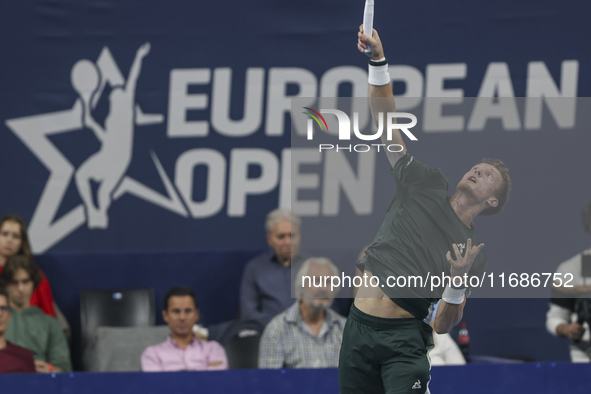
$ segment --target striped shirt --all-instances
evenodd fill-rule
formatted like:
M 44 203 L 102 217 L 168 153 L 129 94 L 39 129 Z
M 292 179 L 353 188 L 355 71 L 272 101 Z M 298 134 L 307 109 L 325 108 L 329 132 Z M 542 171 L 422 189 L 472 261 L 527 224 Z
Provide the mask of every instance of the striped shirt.
M 299 311 L 299 300 L 285 311 L 273 318 L 265 329 L 260 342 L 259 363 L 259 368 L 318 368 L 337 367 L 343 331 L 346 319 L 331 309 L 327 309 L 325 319 L 317 337 L 313 334 L 311 330 L 303 320 Z

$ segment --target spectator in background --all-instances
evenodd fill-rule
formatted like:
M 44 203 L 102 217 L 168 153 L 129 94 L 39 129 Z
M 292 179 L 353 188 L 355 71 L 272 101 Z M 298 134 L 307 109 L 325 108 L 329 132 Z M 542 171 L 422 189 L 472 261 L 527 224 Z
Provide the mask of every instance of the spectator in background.
M 255 320 L 264 326 L 275 316 L 293 304 L 291 292 L 292 283 L 291 276 L 292 263 L 297 271 L 304 258 L 299 254 L 300 236 L 300 219 L 289 211 L 282 209 L 276 209 L 269 213 L 266 218 L 265 226 L 267 237 L 267 241 L 272 251 L 256 257 L 247 264 L 243 276 L 240 297 L 241 316 L 243 320 Z
M 9 298 L 9 304 L 11 308 L 11 318 L 5 334 L 6 339 L 15 344 L 26 348 L 32 351 L 35 361 L 35 367 L 37 372 L 49 373 L 54 372 L 70 372 L 72 368 L 68 344 L 58 321 L 47 315 L 38 307 L 30 304 L 31 296 L 41 281 L 41 274 L 38 268 L 30 256 L 14 255 L 8 258 L 0 277 L 0 281 L 6 288 Z
M 591 316 L 591 261 L 591 249 L 587 249 L 560 264 L 556 270 L 564 284 L 568 279 L 565 274 L 572 275 L 572 279 L 569 283 L 570 288 L 553 286 L 552 297 L 546 317 L 546 328 L 554 336 L 570 339 L 570 354 L 572 362 L 590 362 L 591 342 L 591 337 L 589 325 Z M 586 233 L 591 233 L 591 200 L 582 213 L 582 225 Z
M 430 366 L 461 365 L 465 365 L 466 361 L 462 352 L 457 344 L 449 333 L 439 334 L 433 330 L 433 335 L 434 347 L 429 352 Z M 434 330 L 434 320 L 439 302 L 435 306 L 433 313 L 433 318 L 430 324 Z
M 13 214 L 6 214 L 0 220 L 0 272 L 1 272 L 8 258 L 14 255 L 20 255 L 32 257 L 32 252 L 28 237 L 26 224 L 20 216 Z M 32 294 L 30 302 L 32 306 L 37 306 L 47 314 L 53 317 L 56 317 L 52 294 L 50 286 L 44 274 L 40 271 L 41 277 L 41 281 Z
M 163 310 L 163 318 L 167 323 L 170 329 L 170 335 L 166 341 L 161 344 L 148 347 L 141 356 L 141 362 L 142 370 L 146 372 L 220 370 L 224 370 L 228 368 L 227 358 L 224 348 L 218 343 L 214 341 L 205 341 L 197 338 L 193 332 L 193 327 L 199 318 L 199 312 L 193 291 L 187 287 L 173 287 L 165 294 Z
M 314 257 L 306 260 L 302 265 L 296 277 L 295 285 L 298 298 L 296 302 L 285 311 L 272 319 L 265 329 L 260 341 L 259 368 L 325 368 L 338 366 L 339 354 L 344 326 L 346 319 L 330 309 L 337 289 L 330 290 L 330 279 L 325 285 L 319 281 L 325 276 L 340 275 L 339 271 L 329 259 L 325 258 Z
M 0 373 L 20 373 L 35 372 L 35 366 L 33 356 L 31 351 L 22 347 L 13 344 L 6 340 L 5 333 L 11 316 L 7 292 L 3 287 L 0 287 Z

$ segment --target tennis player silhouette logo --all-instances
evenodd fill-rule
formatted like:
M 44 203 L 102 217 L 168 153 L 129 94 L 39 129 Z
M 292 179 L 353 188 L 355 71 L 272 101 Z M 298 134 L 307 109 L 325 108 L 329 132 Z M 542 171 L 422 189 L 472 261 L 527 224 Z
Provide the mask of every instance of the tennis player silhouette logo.
M 133 139 L 135 124 L 135 95 L 136 85 L 141 69 L 143 58 L 150 52 L 150 44 L 146 43 L 138 49 L 127 79 L 123 85 L 113 86 L 109 98 L 109 112 L 102 127 L 93 117 L 90 104 L 96 100 L 94 96 L 98 93 L 101 80 L 101 74 L 96 64 L 88 60 L 80 60 L 73 66 L 71 74 L 71 82 L 82 103 L 82 124 L 92 130 L 102 145 L 99 151 L 90 156 L 76 171 L 75 180 L 78 191 L 85 207 L 88 228 L 108 228 L 108 211 L 112 201 L 112 195 L 126 173 L 132 158 Z M 95 205 L 91 184 L 91 179 L 99 183 Z

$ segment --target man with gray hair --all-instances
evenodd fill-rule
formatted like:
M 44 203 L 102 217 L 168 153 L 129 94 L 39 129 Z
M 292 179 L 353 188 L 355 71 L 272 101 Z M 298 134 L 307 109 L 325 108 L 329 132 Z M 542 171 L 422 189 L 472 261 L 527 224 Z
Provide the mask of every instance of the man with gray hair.
M 321 257 L 313 257 L 306 260 L 299 270 L 294 284 L 298 300 L 289 308 L 272 319 L 265 329 L 260 341 L 259 368 L 325 368 L 338 366 L 339 354 L 344 326 L 346 319 L 337 313 L 330 309 L 338 288 L 331 288 L 331 277 L 340 275 L 339 269 L 328 259 Z
M 242 320 L 255 320 L 264 326 L 276 315 L 288 308 L 293 302 L 291 291 L 292 282 L 291 277 L 292 264 L 296 270 L 305 258 L 299 254 L 300 236 L 300 219 L 288 210 L 282 209 L 275 209 L 267 215 L 265 225 L 267 242 L 272 250 L 256 257 L 247 264 L 243 276 L 240 295 L 241 314 Z

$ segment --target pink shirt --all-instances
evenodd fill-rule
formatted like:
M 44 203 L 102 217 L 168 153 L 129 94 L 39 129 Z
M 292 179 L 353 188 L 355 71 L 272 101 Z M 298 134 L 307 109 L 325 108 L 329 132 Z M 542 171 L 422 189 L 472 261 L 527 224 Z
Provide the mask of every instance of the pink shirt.
M 228 368 L 226 353 L 224 349 L 218 342 L 212 341 L 204 341 L 194 337 L 185 349 L 180 348 L 174 340 L 169 336 L 165 342 L 146 348 L 141 357 L 141 361 L 142 371 L 149 372 L 183 371 L 224 370 Z

